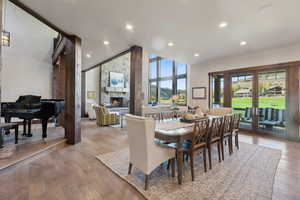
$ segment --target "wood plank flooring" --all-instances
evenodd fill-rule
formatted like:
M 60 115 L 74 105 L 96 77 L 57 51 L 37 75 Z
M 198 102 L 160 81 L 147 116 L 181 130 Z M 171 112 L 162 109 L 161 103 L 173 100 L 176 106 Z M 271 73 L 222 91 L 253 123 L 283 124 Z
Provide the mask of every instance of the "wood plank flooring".
M 61 144 L 55 148 L 14 167 L 0 171 L 0 199 L 11 200 L 38 200 L 42 199 L 49 200 L 55 199 L 64 200 L 99 200 L 103 199 L 108 200 L 130 200 L 145 199 L 137 191 L 96 160 L 95 155 L 111 152 L 117 149 L 127 148 L 128 144 L 125 129 L 105 127 L 107 128 L 97 128 L 94 122 L 84 120 L 82 123 L 82 143 L 75 146 L 71 146 L 66 144 Z M 300 143 L 293 142 L 267 137 L 249 135 L 243 134 L 240 138 L 241 141 L 265 146 L 282 150 L 282 156 L 275 179 L 273 199 L 278 200 L 282 200 L 289 199 L 293 200 L 300 199 L 300 193 L 299 189 L 300 181 Z

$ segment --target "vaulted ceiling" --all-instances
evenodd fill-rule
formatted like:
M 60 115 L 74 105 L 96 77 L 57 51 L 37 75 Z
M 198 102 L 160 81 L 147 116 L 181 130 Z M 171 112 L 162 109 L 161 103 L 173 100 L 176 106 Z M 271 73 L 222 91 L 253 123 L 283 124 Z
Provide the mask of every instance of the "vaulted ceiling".
M 286 45 L 300 41 L 299 9 L 300 5 L 300 0 L 177 0 L 50 0 L 19 0 L 65 31 L 80 36 L 83 41 L 83 68 L 87 68 L 126 49 L 132 45 L 139 45 L 144 47 L 147 52 L 175 59 L 190 64 L 226 56 L 246 53 L 263 49 Z M 219 28 L 219 24 L 224 21 L 229 25 L 224 28 Z M 133 30 L 129 31 L 124 27 L 128 23 L 133 26 Z M 248 45 L 240 46 L 240 41 L 246 41 Z M 105 40 L 110 41 L 109 45 L 102 44 Z M 166 44 L 173 42 L 174 46 L 170 47 Z M 195 57 L 196 52 L 199 56 Z M 87 58 L 88 53 L 91 57 Z

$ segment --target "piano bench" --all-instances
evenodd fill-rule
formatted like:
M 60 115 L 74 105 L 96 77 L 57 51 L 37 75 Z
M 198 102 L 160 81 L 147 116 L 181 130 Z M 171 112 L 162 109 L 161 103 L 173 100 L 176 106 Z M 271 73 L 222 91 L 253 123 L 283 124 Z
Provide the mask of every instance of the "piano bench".
M 20 123 L 0 123 L 0 148 L 3 148 L 3 133 L 4 131 L 2 130 L 13 129 L 15 130 L 15 144 L 18 144 L 18 130 Z

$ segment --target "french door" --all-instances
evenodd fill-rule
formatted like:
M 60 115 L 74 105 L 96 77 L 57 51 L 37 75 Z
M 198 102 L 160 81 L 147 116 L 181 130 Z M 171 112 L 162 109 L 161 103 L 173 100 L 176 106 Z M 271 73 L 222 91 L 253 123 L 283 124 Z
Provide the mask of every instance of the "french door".
M 287 88 L 287 73 L 285 69 L 278 70 L 267 70 L 253 71 L 238 73 L 219 74 L 212 76 L 212 106 L 215 107 L 221 106 L 232 107 L 234 111 L 241 114 L 240 128 L 248 130 L 252 130 L 258 132 L 269 133 L 284 136 L 287 134 L 286 127 L 286 106 L 287 98 L 286 94 Z

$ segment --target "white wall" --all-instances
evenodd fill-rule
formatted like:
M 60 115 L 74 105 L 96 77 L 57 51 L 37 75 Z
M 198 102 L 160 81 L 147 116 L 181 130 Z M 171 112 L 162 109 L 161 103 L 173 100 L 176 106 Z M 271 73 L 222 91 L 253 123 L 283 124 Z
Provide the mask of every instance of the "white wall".
M 93 69 L 86 72 L 86 98 L 86 111 L 88 110 L 88 106 L 87 104 L 90 103 L 95 104 L 99 104 L 99 100 L 100 84 L 100 67 L 97 67 Z M 87 96 L 87 92 L 90 92 L 88 91 L 96 92 L 96 98 L 94 99 L 88 99 Z
M 294 44 L 296 45 L 291 45 L 283 47 L 265 50 L 253 53 L 250 53 L 246 55 L 234 56 L 228 57 L 206 62 L 193 65 L 191 69 L 191 77 L 190 81 L 191 87 L 208 87 L 208 73 L 213 72 L 246 67 L 261 66 L 259 65 L 273 64 L 300 60 L 300 44 Z M 204 108 L 204 109 L 208 107 L 208 100 L 193 100 L 190 95 L 190 102 L 194 105 L 199 105 Z M 192 92 L 190 88 L 190 94 Z
M 15 6 L 11 3 L 6 3 L 5 29 L 11 33 L 11 47 L 3 47 L 3 53 L 2 82 L 2 101 L 14 101 L 21 95 L 25 95 L 29 94 L 36 95 L 40 95 L 44 98 L 52 98 L 52 71 L 51 56 L 53 49 L 53 38 L 56 37 L 57 33 L 31 16 Z

